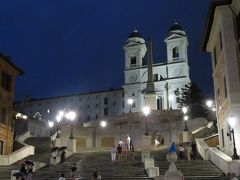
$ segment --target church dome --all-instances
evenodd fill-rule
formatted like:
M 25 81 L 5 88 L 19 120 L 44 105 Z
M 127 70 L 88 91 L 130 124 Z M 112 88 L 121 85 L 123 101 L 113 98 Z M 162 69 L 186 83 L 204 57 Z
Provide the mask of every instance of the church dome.
M 137 29 L 134 29 L 132 33 L 127 37 L 130 38 L 134 38 L 135 37 L 142 38 L 141 34 L 139 33 Z
M 182 27 L 178 24 L 179 23 L 175 21 L 173 25 L 169 28 L 168 32 L 174 31 L 178 30 L 183 31 Z

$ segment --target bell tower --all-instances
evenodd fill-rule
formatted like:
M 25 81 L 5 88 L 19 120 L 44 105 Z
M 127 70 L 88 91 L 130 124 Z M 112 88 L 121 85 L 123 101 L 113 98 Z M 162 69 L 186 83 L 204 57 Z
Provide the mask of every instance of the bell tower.
M 186 34 L 186 33 L 178 23 L 176 20 L 173 25 L 169 28 L 166 39 L 164 40 L 166 44 L 167 50 L 167 62 L 168 64 L 178 62 L 183 62 L 184 66 L 181 72 L 183 76 L 185 76 L 189 77 L 188 55 L 187 49 L 188 45 L 188 40 Z
M 143 57 L 145 56 L 147 49 L 145 43 L 145 41 L 141 36 L 137 29 L 134 29 L 134 30 L 129 36 L 123 48 L 125 51 L 125 69 L 128 69 L 140 67 L 142 66 Z
M 124 110 L 125 112 L 129 112 L 129 104 L 127 103 L 129 98 L 133 98 L 134 102 L 131 109 L 133 113 L 134 112 L 141 111 L 142 104 L 144 104 L 143 98 L 143 94 L 141 92 L 142 87 L 141 86 L 142 69 L 143 63 L 143 59 L 147 51 L 147 47 L 146 46 L 145 41 L 140 34 L 137 29 L 134 29 L 133 31 L 128 37 L 123 48 L 125 52 L 125 56 L 124 83 L 123 87 L 124 89 Z

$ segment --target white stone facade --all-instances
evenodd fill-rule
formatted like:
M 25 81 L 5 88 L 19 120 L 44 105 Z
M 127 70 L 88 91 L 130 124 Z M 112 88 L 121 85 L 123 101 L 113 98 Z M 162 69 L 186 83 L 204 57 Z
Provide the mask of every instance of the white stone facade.
M 188 42 L 186 34 L 176 22 L 169 31 L 166 39 L 164 40 L 166 44 L 167 50 L 167 62 L 165 63 L 153 64 L 153 74 L 155 90 L 156 94 L 155 97 L 157 100 L 156 110 L 166 109 L 177 109 L 178 105 L 177 100 L 179 96 L 179 92 L 184 85 L 190 82 L 188 61 L 187 50 Z M 145 41 L 135 29 L 134 31 L 128 38 L 124 47 L 125 53 L 125 69 L 124 73 L 125 77 L 125 81 L 123 86 L 124 90 L 125 98 L 126 103 L 128 98 L 133 98 L 135 102 L 132 107 L 132 111 L 137 112 L 142 111 L 142 109 L 145 105 L 144 93 L 143 92 L 146 88 L 147 81 L 148 77 L 148 72 L 147 65 L 144 65 L 143 60 L 146 54 L 147 50 L 145 43 Z M 124 112 L 129 112 L 130 107 L 126 104 Z M 167 92 L 166 86 L 169 88 Z
M 94 120 L 100 120 L 120 114 L 129 112 L 130 107 L 127 102 L 129 97 L 134 97 L 134 103 L 132 107 L 132 112 L 141 112 L 144 105 L 144 96 L 143 91 L 146 87 L 147 76 L 147 66 L 142 63 L 147 51 L 144 38 L 138 37 L 134 33 L 133 37 L 129 37 L 124 47 L 125 51 L 125 68 L 124 72 L 125 78 L 123 89 L 110 90 L 72 95 L 39 99 L 27 98 L 24 101 L 15 103 L 15 110 L 28 115 L 32 118 L 37 114 L 37 115 L 41 114 L 41 118 L 45 120 L 55 120 L 58 111 L 66 109 L 66 111 L 71 110 L 77 112 L 77 122 L 84 122 Z M 156 107 L 157 110 L 166 109 L 177 109 L 178 107 L 177 99 L 179 96 L 179 92 L 184 85 L 190 82 L 189 75 L 189 70 L 187 52 L 188 41 L 186 34 L 176 22 L 170 29 L 167 37 L 165 41 L 167 48 L 167 63 L 153 64 L 153 72 L 157 103 Z M 168 83 L 168 91 L 165 89 Z M 168 100 L 171 95 L 172 99 Z
M 210 10 L 211 12 L 208 19 L 208 24 L 206 30 L 203 50 L 211 53 L 212 57 L 213 76 L 215 96 L 217 118 L 219 131 L 219 136 L 220 146 L 221 150 L 230 156 L 234 155 L 233 154 L 233 140 L 232 136 L 227 136 L 227 133 L 230 127 L 228 120 L 232 115 L 236 120 L 236 125 L 234 126 L 235 134 L 235 138 L 236 146 L 238 154 L 240 154 L 240 111 L 239 113 L 240 105 L 240 68 L 239 64 L 240 60 L 240 51 L 239 47 L 240 31 L 239 21 L 240 13 L 240 0 L 233 0 L 232 2 L 228 1 L 217 4 L 214 4 Z

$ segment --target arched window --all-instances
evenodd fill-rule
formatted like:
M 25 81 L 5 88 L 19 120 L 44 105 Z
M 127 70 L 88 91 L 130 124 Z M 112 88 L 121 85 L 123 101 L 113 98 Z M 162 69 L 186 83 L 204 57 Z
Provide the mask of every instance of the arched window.
M 174 59 L 178 59 L 179 57 L 179 48 L 178 47 L 174 47 L 172 51 L 172 56 Z

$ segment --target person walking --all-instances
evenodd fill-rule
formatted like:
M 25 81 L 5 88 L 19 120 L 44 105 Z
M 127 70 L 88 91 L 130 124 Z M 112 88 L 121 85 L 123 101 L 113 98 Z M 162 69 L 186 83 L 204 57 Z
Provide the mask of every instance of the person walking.
M 27 173 L 26 169 L 26 165 L 23 161 L 21 164 L 20 173 L 22 174 L 21 179 L 21 180 L 25 180 L 26 178 Z
M 123 152 L 124 160 L 127 160 L 128 158 L 128 145 L 126 140 L 123 147 Z
M 188 143 L 187 150 L 187 159 L 190 160 L 191 160 L 192 151 L 192 147 L 191 147 L 190 143 Z
M 176 153 L 176 146 L 174 142 L 173 142 L 170 147 L 169 149 L 169 153 Z
M 184 146 L 183 148 L 182 144 L 180 144 L 179 149 L 179 159 L 182 161 L 184 158 Z
M 72 165 L 70 174 L 72 178 L 72 180 L 75 180 L 76 176 L 77 166 L 76 168 L 76 163 L 72 163 L 74 164 Z
M 116 161 L 116 156 L 117 150 L 115 146 L 113 145 L 111 149 L 111 157 L 112 163 L 115 163 Z
M 66 152 L 64 151 L 62 151 L 61 156 L 60 163 L 64 163 L 65 161 L 66 156 Z
M 196 144 L 194 141 L 191 145 L 192 149 L 192 159 L 195 160 L 197 156 L 197 149 Z
M 97 167 L 93 174 L 92 179 L 95 180 L 101 180 L 102 175 L 98 168 Z
M 63 173 L 62 173 L 59 179 L 60 180 L 66 180 Z
M 122 148 L 120 144 L 118 144 L 117 149 L 117 157 L 118 161 L 122 161 Z
M 134 146 L 135 145 L 131 144 L 131 159 L 134 160 Z
M 57 152 L 55 151 L 54 150 L 51 154 L 53 161 L 54 166 L 56 164 Z

